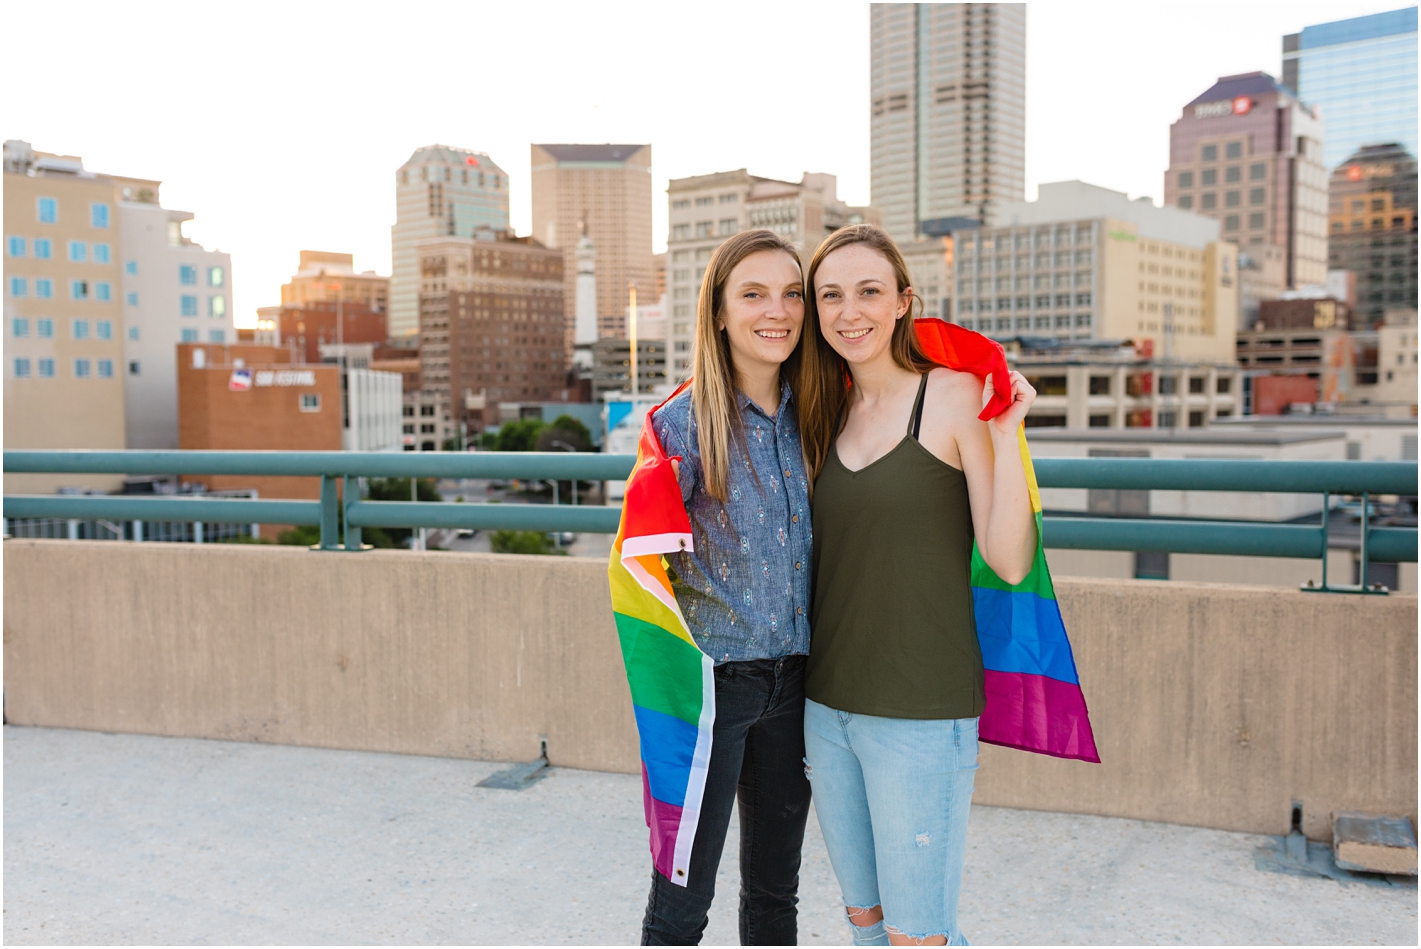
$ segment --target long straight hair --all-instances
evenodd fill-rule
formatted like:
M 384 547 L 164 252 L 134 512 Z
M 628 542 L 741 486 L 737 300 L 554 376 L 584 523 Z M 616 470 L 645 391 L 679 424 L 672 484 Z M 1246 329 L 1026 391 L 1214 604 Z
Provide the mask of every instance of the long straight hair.
M 699 295 L 691 397 L 698 428 L 697 436 L 707 494 L 722 502 L 728 499 L 728 474 L 732 439 L 745 450 L 744 434 L 736 396 L 738 388 L 727 334 L 716 326 L 725 305 L 725 286 L 733 269 L 748 256 L 763 251 L 779 251 L 788 254 L 802 273 L 803 265 L 793 245 L 772 231 L 760 229 L 741 232 L 722 243 L 714 252 L 707 266 Z M 799 364 L 805 345 L 803 334 L 781 369 L 781 378 L 789 380 L 793 388 L 799 373 Z
M 811 489 L 822 469 L 841 427 L 849 389 L 850 375 L 847 361 L 833 349 L 821 330 L 817 313 L 815 278 L 818 269 L 829 254 L 844 247 L 861 244 L 876 250 L 888 260 L 894 272 L 898 293 L 912 296 L 908 310 L 895 326 L 890 339 L 890 349 L 894 362 L 901 367 L 917 372 L 925 372 L 937 365 L 922 352 L 913 326 L 916 295 L 912 294 L 908 268 L 895 242 L 884 230 L 870 223 L 843 227 L 825 239 L 813 255 L 805 279 L 806 323 L 796 396 L 802 443 Z

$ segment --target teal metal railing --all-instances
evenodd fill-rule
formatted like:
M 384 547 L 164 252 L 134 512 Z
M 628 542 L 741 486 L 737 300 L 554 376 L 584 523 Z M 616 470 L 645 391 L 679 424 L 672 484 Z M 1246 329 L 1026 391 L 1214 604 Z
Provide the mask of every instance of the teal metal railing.
M 211 451 L 4 451 L 4 472 L 18 473 L 312 476 L 322 479 L 319 501 L 183 497 L 54 495 L 3 497 L 3 517 L 320 525 L 322 549 L 360 550 L 361 527 L 510 529 L 615 533 L 620 513 L 615 507 L 568 505 L 455 504 L 431 502 L 381 502 L 360 500 L 356 478 L 397 477 L 607 481 L 625 479 L 634 463 L 634 456 L 587 453 L 414 453 Z M 1035 460 L 1038 481 L 1043 488 L 1063 488 L 1308 493 L 1324 496 L 1320 525 L 1150 518 L 1049 516 L 1043 521 L 1046 546 L 1058 548 L 1221 554 L 1322 559 L 1325 589 L 1326 573 L 1326 553 L 1333 530 L 1329 511 L 1333 495 L 1361 496 L 1364 512 L 1374 495 L 1417 495 L 1417 462 L 1301 461 L 1105 458 Z M 1372 527 L 1364 516 L 1359 529 L 1363 579 L 1367 561 L 1417 561 L 1416 527 Z

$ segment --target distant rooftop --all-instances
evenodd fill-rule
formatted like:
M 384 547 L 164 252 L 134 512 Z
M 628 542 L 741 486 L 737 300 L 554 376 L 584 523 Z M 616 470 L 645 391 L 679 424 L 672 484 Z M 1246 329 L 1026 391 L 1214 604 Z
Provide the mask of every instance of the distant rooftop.
M 643 144 L 550 144 L 534 143 L 540 148 L 548 152 L 555 160 L 563 161 L 623 162 L 642 149 L 651 147 Z
M 1272 445 L 1276 446 L 1317 441 L 1328 441 L 1346 437 L 1344 432 L 1302 431 L 1259 432 L 1255 431 L 1221 431 L 1215 428 L 1177 430 L 1146 428 L 1106 429 L 1078 429 L 1043 427 L 1035 427 L 1027 430 L 1028 440 L 1032 442 L 1095 442 L 1206 445 Z
M 1307 49 L 1353 42 L 1387 36 L 1418 32 L 1418 7 L 1412 7 L 1305 27 L 1301 33 L 1300 48 Z
M 1260 71 L 1221 77 L 1207 90 L 1188 104 L 1186 109 L 1195 105 L 1231 99 L 1241 96 L 1253 97 L 1276 93 L 1291 99 L 1295 97 L 1291 91 L 1277 82 L 1274 77 L 1264 72 Z
M 1171 242 L 1201 249 L 1219 239 L 1219 222 L 1174 207 L 1157 207 L 1150 198 L 1130 199 L 1127 194 L 1077 180 L 1042 184 L 1038 188 L 1038 200 L 1030 202 L 1003 202 L 998 209 L 992 226 L 1001 227 L 1032 225 L 1093 218 L 1111 218 L 1135 224 L 1140 237 Z
M 502 170 L 485 152 L 477 152 L 466 149 L 437 144 L 417 148 L 405 163 L 406 166 L 414 164 L 440 163 L 454 165 L 471 165 L 477 167 L 487 167 Z

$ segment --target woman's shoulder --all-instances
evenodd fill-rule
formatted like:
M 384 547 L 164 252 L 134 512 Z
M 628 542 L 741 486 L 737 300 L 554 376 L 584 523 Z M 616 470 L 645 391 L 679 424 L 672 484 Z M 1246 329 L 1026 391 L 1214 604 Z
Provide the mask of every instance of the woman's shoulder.
M 979 411 L 984 382 L 971 373 L 942 367 L 934 367 L 929 373 L 925 398 L 937 403 L 956 407 L 960 405 L 972 409 L 974 417 Z
M 655 410 L 652 416 L 652 428 L 664 443 L 670 433 L 683 444 L 686 449 L 694 451 L 695 439 L 691 437 L 694 426 L 694 412 L 690 386 Z

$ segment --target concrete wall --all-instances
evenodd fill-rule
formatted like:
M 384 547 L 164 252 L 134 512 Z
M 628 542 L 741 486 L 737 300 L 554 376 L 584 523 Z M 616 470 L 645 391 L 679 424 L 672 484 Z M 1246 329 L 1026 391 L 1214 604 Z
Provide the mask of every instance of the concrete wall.
M 5 700 L 8 723 L 243 740 L 500 760 L 533 759 L 544 735 L 554 765 L 626 772 L 637 771 L 636 739 L 601 560 L 383 551 L 354 554 L 263 547 L 9 540 L 4 546 Z M 976 800 L 989 804 L 1128 817 L 1255 832 L 1286 832 L 1291 800 L 1302 800 L 1308 834 L 1326 838 L 1331 810 L 1354 809 L 1417 816 L 1417 601 L 1413 596 L 1357 597 L 1181 582 L 1061 579 L 1057 586 L 1105 762 L 1096 766 L 985 747 Z

